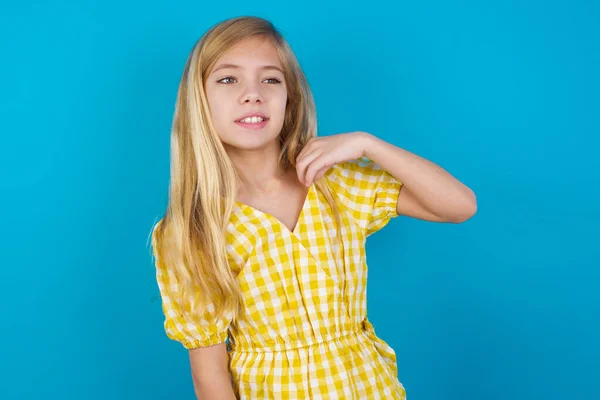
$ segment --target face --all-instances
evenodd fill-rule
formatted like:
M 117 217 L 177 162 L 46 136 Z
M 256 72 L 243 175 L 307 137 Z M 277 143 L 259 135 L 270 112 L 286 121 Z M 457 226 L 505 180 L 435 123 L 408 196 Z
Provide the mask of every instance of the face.
M 287 92 L 282 66 L 275 48 L 268 39 L 256 38 L 246 39 L 232 47 L 218 59 L 205 84 L 213 124 L 227 149 L 252 150 L 264 148 L 277 143 L 283 124 L 287 98 Z M 263 113 L 267 119 L 261 123 L 255 120 L 244 123 L 238 121 L 250 113 Z

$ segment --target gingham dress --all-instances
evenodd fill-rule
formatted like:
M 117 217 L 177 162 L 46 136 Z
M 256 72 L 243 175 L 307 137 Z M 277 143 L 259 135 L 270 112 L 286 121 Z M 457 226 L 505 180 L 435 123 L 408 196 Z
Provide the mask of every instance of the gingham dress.
M 388 344 L 378 337 L 366 316 L 366 288 L 367 270 L 365 250 L 365 238 L 385 226 L 391 217 L 396 217 L 396 203 L 402 183 L 367 158 L 335 164 L 324 175 L 335 192 L 337 205 L 342 215 L 343 249 L 336 238 L 334 216 L 327 201 L 313 183 L 310 187 L 296 226 L 292 232 L 274 217 L 242 203 L 237 202 L 228 227 L 228 255 L 230 266 L 235 271 L 243 294 L 244 312 L 233 325 L 228 317 L 216 319 L 210 306 L 201 318 L 179 309 L 172 300 L 177 294 L 177 283 L 169 269 L 157 260 L 157 279 L 161 294 L 165 319 L 164 326 L 168 337 L 181 343 L 188 349 L 213 345 L 229 340 L 228 349 L 232 382 L 237 398 L 245 399 L 406 399 L 406 391 L 397 376 L 396 354 Z

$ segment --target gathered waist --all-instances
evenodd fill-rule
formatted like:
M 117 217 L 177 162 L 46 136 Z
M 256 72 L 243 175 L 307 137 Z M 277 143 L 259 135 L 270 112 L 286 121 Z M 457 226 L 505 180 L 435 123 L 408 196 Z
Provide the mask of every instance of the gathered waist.
M 293 342 L 269 344 L 269 345 L 246 343 L 229 343 L 229 353 L 236 352 L 250 352 L 255 353 L 276 352 L 280 352 L 303 349 L 345 339 L 347 340 L 354 336 L 367 335 L 375 333 L 373 327 L 369 320 L 366 318 L 357 324 L 354 324 L 348 328 L 342 331 L 336 332 L 318 337 L 312 337 L 301 340 L 297 340 Z

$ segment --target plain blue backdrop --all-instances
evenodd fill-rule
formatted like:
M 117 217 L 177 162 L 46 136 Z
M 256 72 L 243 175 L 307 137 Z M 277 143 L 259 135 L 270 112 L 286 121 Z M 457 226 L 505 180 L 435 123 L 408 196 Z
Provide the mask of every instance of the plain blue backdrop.
M 353 5 L 344 1 L 326 2 L 62 1 L 3 2 L 0 14 L 0 87 L 2 199 L 2 329 L 0 339 L 0 399 L 193 399 L 186 349 L 166 337 L 148 238 L 153 224 L 166 210 L 169 175 L 169 136 L 177 87 L 189 50 L 208 27 L 231 16 L 254 15 L 271 19 L 289 41 L 308 78 L 316 100 L 320 135 L 364 130 L 437 163 L 476 192 L 479 212 L 464 224 L 437 224 L 399 217 L 369 240 L 368 314 L 378 334 L 397 351 L 399 375 L 410 400 L 593 399 L 600 398 L 599 204 L 600 165 L 597 158 L 600 129 L 600 5 L 591 1 L 471 1 L 369 2 Z

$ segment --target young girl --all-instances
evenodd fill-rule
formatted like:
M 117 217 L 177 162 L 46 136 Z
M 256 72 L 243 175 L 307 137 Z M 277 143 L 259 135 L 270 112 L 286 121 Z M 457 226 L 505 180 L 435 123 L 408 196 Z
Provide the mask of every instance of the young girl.
M 169 338 L 181 342 L 189 351 L 194 388 L 199 399 L 406 399 L 405 389 L 397 377 L 396 354 L 376 333 L 366 316 L 366 237 L 380 229 L 399 214 L 430 221 L 462 223 L 476 212 L 475 196 L 472 191 L 436 165 L 364 132 L 350 132 L 317 138 L 315 107 L 308 83 L 290 47 L 272 23 L 256 17 L 240 17 L 224 21 L 210 29 L 191 50 L 179 88 L 171 136 L 171 177 L 168 208 L 164 217 L 153 227 L 152 242 L 165 319 L 164 327 Z

